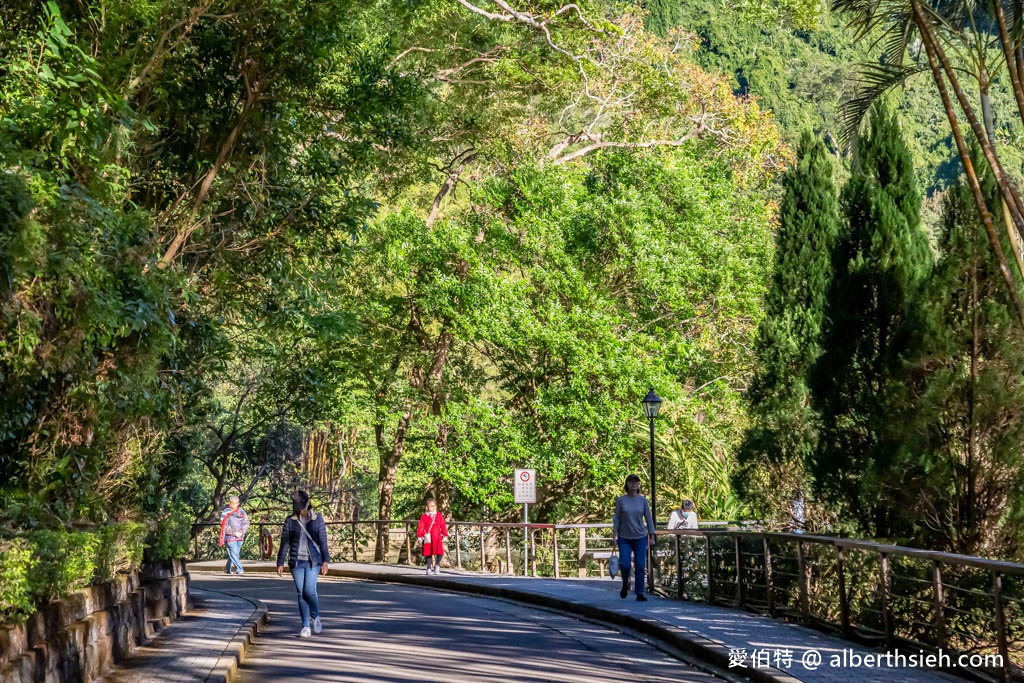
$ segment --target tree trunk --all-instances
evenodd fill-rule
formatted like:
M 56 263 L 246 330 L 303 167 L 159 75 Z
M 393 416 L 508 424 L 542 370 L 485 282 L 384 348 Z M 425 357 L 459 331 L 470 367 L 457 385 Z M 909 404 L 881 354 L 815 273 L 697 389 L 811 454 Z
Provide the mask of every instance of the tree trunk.
M 383 425 L 377 425 L 376 431 L 378 450 L 381 455 L 378 482 L 378 520 L 386 520 L 390 518 L 393 501 L 393 492 L 396 479 L 397 468 L 403 454 L 408 429 L 412 414 L 412 401 L 406 398 L 391 447 L 385 452 L 383 448 Z M 383 562 L 388 556 L 390 543 L 387 525 L 378 525 L 374 561 Z
M 996 231 L 976 174 L 970 152 L 966 144 L 938 63 L 935 46 L 924 26 L 925 22 L 918 2 L 913 0 L 915 20 L 922 35 L 922 42 L 927 54 L 934 81 L 941 97 L 970 189 L 1003 278 L 1017 314 L 1019 323 L 1024 330 L 1024 303 L 1021 299 L 1017 286 L 1006 260 L 999 237 Z
M 1024 66 L 1024 62 L 1021 58 L 1020 44 L 1014 45 L 1007 28 L 1006 19 L 1000 0 L 993 0 L 992 5 L 999 32 L 1000 41 L 1013 93 L 1018 109 L 1022 124 L 1024 124 L 1024 84 L 1022 80 L 1024 76 L 1021 72 L 1021 67 Z
M 968 429 L 968 455 L 966 471 L 967 482 L 966 501 L 966 540 L 970 548 L 975 547 L 978 536 L 977 532 L 975 464 L 977 460 L 977 440 L 976 417 L 977 395 L 976 390 L 980 344 L 980 332 L 978 322 L 978 297 L 977 260 L 973 258 L 971 273 L 971 322 L 972 334 L 970 368 L 970 381 L 968 397 L 969 404 L 968 409 L 969 424 Z
M 977 116 L 956 75 L 956 71 L 950 63 L 921 6 L 919 0 L 912 0 L 911 5 L 913 9 L 915 22 L 922 36 L 923 42 L 928 53 L 930 65 L 933 58 L 937 60 L 949 81 L 962 110 L 991 169 L 1002 196 L 1009 208 L 1016 230 L 1024 237 L 1024 204 L 1006 173 Z

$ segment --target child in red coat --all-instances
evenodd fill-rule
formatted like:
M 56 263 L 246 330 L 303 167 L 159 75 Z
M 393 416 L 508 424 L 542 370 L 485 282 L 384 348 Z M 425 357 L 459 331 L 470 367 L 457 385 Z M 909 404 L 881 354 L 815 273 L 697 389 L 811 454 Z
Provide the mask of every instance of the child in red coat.
M 439 568 L 441 557 L 444 553 L 443 539 L 449 536 L 443 515 L 438 512 L 435 499 L 429 498 L 426 502 L 426 511 L 420 518 L 416 534 L 418 538 L 423 539 L 423 553 L 426 564 L 426 574 L 440 574 Z

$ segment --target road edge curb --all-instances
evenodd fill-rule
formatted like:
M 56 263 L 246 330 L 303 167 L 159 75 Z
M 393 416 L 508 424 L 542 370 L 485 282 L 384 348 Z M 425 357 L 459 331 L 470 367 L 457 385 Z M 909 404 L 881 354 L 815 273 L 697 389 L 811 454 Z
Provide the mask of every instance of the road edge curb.
M 247 650 L 255 641 L 258 635 L 266 626 L 269 622 L 269 612 L 267 607 L 259 600 L 225 591 L 202 589 L 212 593 L 218 593 L 244 600 L 253 606 L 253 611 L 247 619 L 239 628 L 225 647 L 218 660 L 205 679 L 205 683 L 229 683 L 235 679 L 240 664 L 244 661 Z

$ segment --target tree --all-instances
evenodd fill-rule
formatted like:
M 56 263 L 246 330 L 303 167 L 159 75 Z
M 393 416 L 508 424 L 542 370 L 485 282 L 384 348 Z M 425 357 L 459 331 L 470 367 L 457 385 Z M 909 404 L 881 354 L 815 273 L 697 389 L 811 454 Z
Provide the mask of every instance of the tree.
M 1024 491 L 1018 473 L 1024 464 L 1019 447 L 1024 434 L 1023 334 L 997 269 L 988 254 L 987 238 L 966 181 L 962 180 L 947 193 L 939 260 L 916 308 L 914 346 L 906 361 L 910 380 L 903 385 L 900 420 L 905 436 L 901 450 L 906 486 L 914 495 L 904 497 L 901 512 L 913 526 L 913 540 L 931 547 L 972 555 L 1019 557 L 1022 540 L 1018 524 L 1024 509 Z M 1000 196 L 991 174 L 983 173 L 980 181 L 991 206 L 999 206 Z
M 901 355 L 907 350 L 906 312 L 931 268 L 931 253 L 919 219 L 920 201 L 908 150 L 902 140 L 896 117 L 879 106 L 872 113 L 869 130 L 857 145 L 858 164 L 840 197 L 845 223 L 833 251 L 834 278 L 827 298 L 821 346 L 823 351 L 811 372 L 811 401 L 820 414 L 821 430 L 808 466 L 818 492 L 828 500 L 841 506 L 863 531 L 884 537 L 896 531 L 902 518 L 889 502 L 902 485 L 899 472 L 894 470 L 894 453 L 899 425 L 893 423 L 891 396 L 900 382 Z
M 737 476 L 737 484 L 748 496 L 760 497 L 766 510 L 788 502 L 789 489 L 803 490 L 803 481 L 781 481 L 781 473 L 799 469 L 816 447 L 818 419 L 810 404 L 807 375 L 821 353 L 821 334 L 832 275 L 831 255 L 839 232 L 840 221 L 837 193 L 832 181 L 833 165 L 822 142 L 805 131 L 797 152 L 797 164 L 783 176 L 784 195 L 781 202 L 772 278 L 765 300 L 765 316 L 760 326 L 755 352 L 759 361 L 758 369 L 747 396 L 753 423 L 747 432 L 738 456 L 747 471 Z M 776 474 L 768 491 L 756 492 L 756 483 L 763 480 L 752 470 L 759 467 Z
M 1024 29 L 1019 2 L 1012 0 L 992 0 L 979 4 L 967 2 L 923 2 L 919 0 L 889 0 L 882 2 L 859 0 L 836 0 L 835 7 L 847 14 L 859 37 L 870 35 L 886 48 L 881 62 L 865 66 L 864 77 L 867 88 L 850 102 L 847 111 L 848 135 L 855 135 L 865 113 L 879 96 L 918 73 L 928 70 L 940 96 L 966 179 L 1020 324 L 1024 327 L 1024 303 L 1006 258 L 1002 240 L 995 228 L 995 221 L 984 197 L 974 159 L 958 118 L 958 108 L 965 118 L 999 190 L 1008 227 L 1013 226 L 1012 240 L 1020 268 L 1024 268 L 1020 255 L 1024 241 L 1024 201 L 1010 173 L 996 138 L 991 91 L 1001 71 L 1006 70 L 1020 122 L 1024 125 Z M 914 51 L 924 53 L 927 64 L 904 64 L 915 33 L 919 45 Z M 979 92 L 978 102 L 971 100 L 961 80 L 964 74 L 975 81 Z

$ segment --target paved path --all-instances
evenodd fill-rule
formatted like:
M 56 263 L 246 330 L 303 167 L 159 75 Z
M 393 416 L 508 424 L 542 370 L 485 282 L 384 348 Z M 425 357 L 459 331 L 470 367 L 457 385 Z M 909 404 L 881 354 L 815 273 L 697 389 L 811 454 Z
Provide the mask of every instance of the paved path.
M 615 581 L 598 579 L 534 579 L 448 571 L 434 578 L 412 568 L 380 565 L 336 564 L 322 584 L 325 631 L 318 638 L 298 639 L 295 635 L 299 625 L 291 580 L 274 577 L 271 563 L 246 562 L 246 576 L 223 576 L 223 562 L 191 564 L 194 609 L 182 620 L 164 629 L 125 665 L 103 679 L 107 683 L 223 681 L 230 676 L 260 613 L 246 596 L 264 603 L 274 616 L 271 626 L 251 646 L 239 672 L 243 681 L 441 681 L 451 683 L 466 681 L 651 681 L 711 681 L 710 675 L 618 631 L 564 614 L 570 612 L 630 628 L 722 665 L 727 675 L 776 682 L 925 683 L 963 681 L 944 673 L 913 668 L 835 666 L 832 657 L 877 655 L 881 653 L 792 624 L 732 610 L 653 597 L 648 604 L 619 599 Z M 561 609 L 561 615 L 502 600 L 495 597 Z M 756 656 L 767 656 L 768 661 L 752 662 Z M 809 666 L 819 656 L 821 664 Z
M 160 630 L 150 642 L 135 651 L 127 663 L 115 669 L 101 680 L 105 683 L 177 683 L 224 680 L 232 667 L 226 660 L 232 658 L 230 651 L 233 642 L 256 612 L 256 606 L 249 600 L 221 593 L 204 591 L 194 585 L 190 589 L 193 609 L 180 620 Z
M 324 632 L 305 640 L 297 637 L 300 625 L 291 578 L 250 572 L 241 577 L 193 572 L 192 585 L 258 599 L 270 610 L 270 625 L 248 651 L 238 679 L 247 683 L 262 681 L 428 682 L 467 683 L 481 681 L 618 683 L 622 681 L 715 683 L 712 675 L 681 662 L 646 643 L 612 629 L 558 613 L 506 601 L 420 587 L 321 577 L 318 586 Z
M 397 566 L 339 563 L 331 566 L 331 574 L 372 580 L 407 583 L 517 599 L 570 611 L 620 624 L 669 641 L 678 647 L 726 667 L 730 663 L 744 665 L 728 667 L 729 673 L 765 680 L 818 682 L 847 681 L 854 683 L 890 683 L 893 679 L 910 683 L 931 683 L 963 680 L 942 672 L 906 667 L 833 665 L 833 657 L 849 659 L 851 653 L 860 656 L 886 654 L 881 650 L 873 650 L 793 624 L 735 610 L 654 597 L 647 603 L 619 599 L 616 582 L 608 579 L 539 579 L 479 574 L 446 570 L 440 577 L 424 577 L 422 570 Z M 247 574 L 233 581 L 258 580 L 255 573 L 272 569 L 272 563 L 246 562 Z M 223 570 L 223 562 L 191 564 L 190 571 L 204 567 Z M 399 587 L 383 588 L 376 598 L 386 604 L 388 591 L 398 591 Z M 402 619 L 416 618 L 409 614 Z

